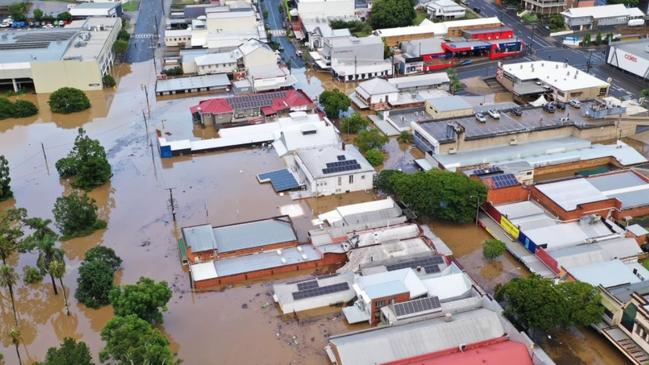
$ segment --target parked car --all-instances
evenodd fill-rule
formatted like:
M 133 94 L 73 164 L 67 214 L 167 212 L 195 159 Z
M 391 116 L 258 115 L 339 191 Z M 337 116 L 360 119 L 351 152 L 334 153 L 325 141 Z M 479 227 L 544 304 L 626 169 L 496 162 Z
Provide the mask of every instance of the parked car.
M 513 109 L 512 108 L 511 113 L 517 116 L 522 116 L 523 112 L 522 108 L 518 107 L 517 107 Z
M 499 119 L 500 117 L 500 113 L 497 111 L 493 109 L 489 109 L 488 111 L 487 109 L 487 114 L 494 119 Z
M 27 22 L 23 21 L 13 21 L 13 23 L 11 25 L 12 28 L 23 28 L 27 26 Z
M 479 112 L 477 113 L 475 113 L 475 117 L 478 121 L 482 123 L 486 123 L 487 120 L 483 113 Z
M 472 60 L 468 59 L 466 60 L 464 60 L 459 63 L 460 66 L 467 65 L 468 65 L 472 64 Z
M 302 51 L 298 49 L 297 51 L 296 49 L 296 56 L 298 57 L 302 57 L 303 53 Z
M 581 103 L 580 101 L 575 99 L 571 99 L 569 102 L 569 104 L 573 107 L 577 109 L 581 108 Z
M 472 9 L 475 13 L 479 14 L 481 13 L 481 9 L 477 7 L 473 7 Z
M 562 102 L 556 102 L 554 103 L 557 109 L 564 110 L 566 109 L 566 104 Z
M 554 103 L 546 103 L 543 108 L 546 112 L 553 113 L 556 111 L 556 105 L 555 107 Z

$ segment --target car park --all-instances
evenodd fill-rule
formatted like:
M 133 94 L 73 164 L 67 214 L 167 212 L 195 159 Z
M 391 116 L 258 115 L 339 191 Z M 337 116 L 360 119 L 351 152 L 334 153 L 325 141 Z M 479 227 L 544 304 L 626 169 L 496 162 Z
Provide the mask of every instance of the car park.
M 484 123 L 485 123 L 487 119 L 486 118 L 483 113 L 477 112 L 479 113 L 475 113 L 475 117 L 479 122 Z
M 512 108 L 511 113 L 517 116 L 522 116 L 523 112 L 522 108 L 518 107 L 517 107 L 513 109 Z
M 569 104 L 573 107 L 577 109 L 581 108 L 581 103 L 580 101 L 575 99 L 571 99 L 569 102 Z
M 548 103 L 544 105 L 543 108 L 546 112 L 553 113 L 556 111 L 556 106 L 552 103 Z
M 556 103 L 552 103 L 556 106 L 557 109 L 564 110 L 566 109 L 566 104 L 562 102 L 554 102 Z
M 489 109 L 488 111 L 487 109 L 487 114 L 494 119 L 499 119 L 500 117 L 500 113 L 497 111 L 493 109 Z

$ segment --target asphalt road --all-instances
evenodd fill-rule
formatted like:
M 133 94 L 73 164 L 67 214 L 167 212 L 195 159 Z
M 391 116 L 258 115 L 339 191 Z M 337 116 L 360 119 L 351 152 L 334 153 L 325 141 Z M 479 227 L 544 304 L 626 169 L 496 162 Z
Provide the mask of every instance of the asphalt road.
M 293 43 L 285 36 L 272 36 L 272 39 L 280 44 L 283 50 L 281 52 L 282 60 L 288 65 L 293 68 L 304 68 L 304 60 L 296 55 L 296 49 Z M 269 30 L 283 30 L 283 16 L 279 11 L 280 0 L 265 0 L 261 3 L 263 8 L 268 12 L 268 16 L 266 20 Z
M 157 30 L 161 34 L 165 31 L 161 21 L 164 19 L 161 0 L 141 0 L 140 5 L 140 10 L 136 20 L 130 20 L 136 26 L 129 42 L 129 47 L 126 54 L 126 62 L 131 63 L 141 62 L 149 60 L 153 58 L 156 47 L 156 43 L 155 34 Z M 158 23 L 158 27 L 156 27 L 156 20 Z
M 649 87 L 649 82 L 635 76 L 626 73 L 611 66 L 606 63 L 606 46 L 593 51 L 583 49 L 574 49 L 563 46 L 559 40 L 545 36 L 549 31 L 537 28 L 533 31 L 532 27 L 523 24 L 513 11 L 508 11 L 495 5 L 488 0 L 467 0 L 467 5 L 472 8 L 479 8 L 483 17 L 497 16 L 506 26 L 513 28 L 518 37 L 524 41 L 531 52 L 521 59 L 507 60 L 502 62 L 519 62 L 523 60 L 543 60 L 567 62 L 574 67 L 591 74 L 603 80 L 611 79 L 610 95 L 625 98 L 637 98 L 642 89 Z M 458 68 L 458 75 L 462 78 L 467 77 L 495 75 L 495 61 L 491 64 L 471 65 Z

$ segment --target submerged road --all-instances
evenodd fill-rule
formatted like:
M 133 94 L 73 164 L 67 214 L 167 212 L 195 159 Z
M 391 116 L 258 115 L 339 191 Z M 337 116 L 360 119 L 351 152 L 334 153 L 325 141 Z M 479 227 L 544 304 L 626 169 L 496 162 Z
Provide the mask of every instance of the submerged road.
M 158 39 L 162 39 L 162 36 L 156 38 L 156 33 L 160 34 L 164 33 L 163 21 L 164 17 L 163 10 L 163 4 L 162 0 L 140 0 L 140 4 L 137 19 L 131 20 L 135 28 L 130 40 L 125 59 L 129 63 L 133 63 L 146 61 L 152 59 L 157 45 L 156 43 Z

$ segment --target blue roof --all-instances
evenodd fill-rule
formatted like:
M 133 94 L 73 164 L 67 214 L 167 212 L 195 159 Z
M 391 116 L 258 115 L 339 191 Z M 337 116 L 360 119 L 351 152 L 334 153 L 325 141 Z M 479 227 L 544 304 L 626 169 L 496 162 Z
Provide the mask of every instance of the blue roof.
M 300 186 L 293 175 L 292 175 L 288 169 L 280 169 L 282 170 L 273 171 L 257 175 L 257 179 L 262 183 L 270 181 L 273 187 L 276 192 L 280 192 L 292 190 L 299 188 Z

